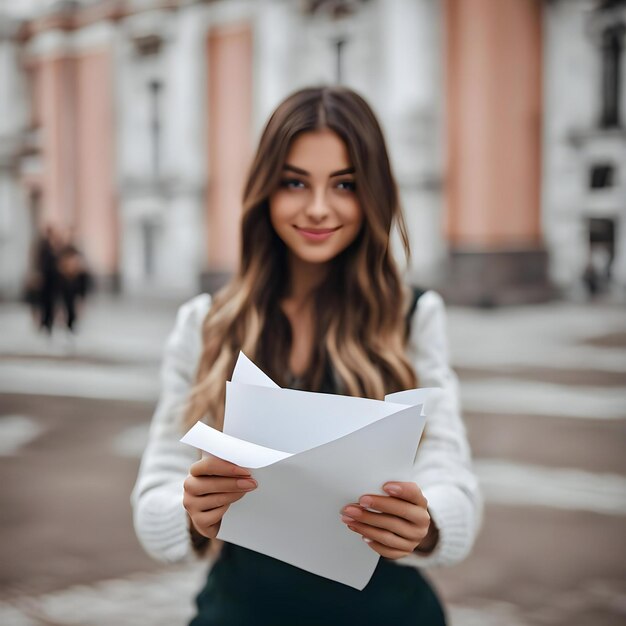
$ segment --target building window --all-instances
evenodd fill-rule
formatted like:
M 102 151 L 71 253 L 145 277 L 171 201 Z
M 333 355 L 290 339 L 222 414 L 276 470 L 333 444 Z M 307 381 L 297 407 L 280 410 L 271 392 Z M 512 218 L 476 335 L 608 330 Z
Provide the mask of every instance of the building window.
M 620 113 L 621 67 L 624 35 L 626 31 L 624 24 L 619 23 L 606 28 L 602 34 L 602 107 L 600 123 L 601 128 L 612 128 L 621 126 Z
M 605 163 L 603 164 L 597 164 L 591 167 L 589 185 L 591 189 L 606 189 L 614 186 L 614 167 L 610 164 Z
M 134 43 L 137 54 L 144 57 L 155 56 L 159 54 L 163 44 L 163 40 L 159 35 L 153 34 L 146 34 L 134 38 Z

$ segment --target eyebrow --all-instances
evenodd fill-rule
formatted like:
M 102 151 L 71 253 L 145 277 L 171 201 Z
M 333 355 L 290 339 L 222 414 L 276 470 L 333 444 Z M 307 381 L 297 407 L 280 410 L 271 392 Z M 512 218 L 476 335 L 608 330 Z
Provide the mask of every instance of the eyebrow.
M 302 169 L 289 164 L 285 164 L 283 168 L 284 170 L 288 170 L 301 175 L 306 176 L 310 176 L 310 173 Z M 350 167 L 340 170 L 331 173 L 329 177 L 334 177 L 349 174 L 355 173 L 355 167 Z

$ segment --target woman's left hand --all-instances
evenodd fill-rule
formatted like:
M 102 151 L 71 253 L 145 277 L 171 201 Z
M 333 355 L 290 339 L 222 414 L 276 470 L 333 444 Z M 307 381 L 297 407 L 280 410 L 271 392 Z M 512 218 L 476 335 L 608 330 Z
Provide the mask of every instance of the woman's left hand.
M 358 503 L 350 504 L 343 508 L 341 520 L 353 531 L 360 534 L 372 549 L 384 557 L 391 559 L 398 559 L 410 554 L 419 546 L 420 551 L 427 552 L 433 549 L 437 541 L 437 530 L 431 519 L 427 509 L 427 501 L 419 487 L 414 482 L 388 482 L 382 487 L 389 496 L 373 495 L 369 494 L 361 497 Z

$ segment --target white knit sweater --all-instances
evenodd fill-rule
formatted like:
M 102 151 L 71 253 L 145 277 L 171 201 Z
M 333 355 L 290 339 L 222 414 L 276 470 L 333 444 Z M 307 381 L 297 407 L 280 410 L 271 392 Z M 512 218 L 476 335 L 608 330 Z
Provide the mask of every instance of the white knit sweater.
M 429 402 L 426 430 L 417 452 L 413 479 L 420 487 L 428 501 L 429 513 L 439 529 L 439 541 L 434 551 L 426 556 L 415 553 L 395 562 L 400 564 L 422 567 L 453 564 L 464 558 L 471 548 L 481 521 L 482 502 L 476 477 L 472 472 L 469 448 L 459 409 L 457 380 L 448 363 L 448 355 L 445 310 L 441 296 L 429 290 L 420 298 L 411 323 L 409 353 L 422 387 L 440 387 L 440 392 Z M 198 558 L 191 545 L 186 512 L 182 506 L 183 484 L 191 466 L 199 457 L 194 449 L 178 442 L 183 433 L 180 420 L 182 408 L 193 382 L 201 350 L 201 324 L 210 306 L 210 295 L 204 294 L 192 299 L 179 309 L 175 325 L 167 341 L 163 360 L 161 396 L 151 423 L 148 441 L 131 498 L 136 533 L 145 550 L 157 559 L 168 563 Z

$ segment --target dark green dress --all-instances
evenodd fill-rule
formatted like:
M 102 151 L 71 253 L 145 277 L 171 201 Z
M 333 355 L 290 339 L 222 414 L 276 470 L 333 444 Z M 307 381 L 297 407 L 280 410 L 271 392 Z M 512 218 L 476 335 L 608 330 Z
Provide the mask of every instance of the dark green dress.
M 368 585 L 361 591 L 316 575 L 248 549 L 227 543 L 208 575 L 206 584 L 196 599 L 198 613 L 188 626 L 352 626 L 446 626 L 442 607 L 435 593 L 425 578 L 414 567 L 398 565 L 393 561 L 381 558 Z M 417 304 L 421 291 L 415 290 L 408 317 L 409 321 Z M 325 391 L 332 392 L 333 382 L 328 379 Z
M 209 573 L 206 584 L 196 599 L 198 612 L 189 626 L 445 626 L 445 619 L 441 604 L 428 582 L 415 568 L 397 565 L 392 561 L 381 558 L 371 580 L 362 591 L 310 573 L 272 558 L 232 544 L 224 544 L 221 555 Z

